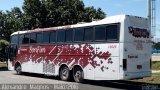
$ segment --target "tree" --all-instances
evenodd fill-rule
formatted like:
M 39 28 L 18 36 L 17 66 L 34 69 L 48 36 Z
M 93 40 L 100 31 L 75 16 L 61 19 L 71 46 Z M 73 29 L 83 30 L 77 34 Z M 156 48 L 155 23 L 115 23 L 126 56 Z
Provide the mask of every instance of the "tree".
M 28 29 L 39 28 L 58 26 L 73 24 L 75 24 L 79 22 L 89 22 L 93 20 L 91 19 L 101 19 L 105 17 L 105 14 L 100 8 L 96 9 L 93 7 L 85 7 L 85 6 L 82 0 L 24 0 L 23 11 L 24 9 L 24 14 L 26 18 L 27 22 L 28 21 L 27 25 Z
M 0 12 L 0 38 L 3 38 L 4 36 L 4 32 L 3 28 L 5 28 L 5 25 L 4 25 L 6 22 L 6 16 L 1 10 Z
M 156 43 L 153 43 L 153 49 L 160 50 L 160 42 Z
M 37 28 L 46 27 L 46 23 L 45 25 L 46 21 L 46 18 L 47 12 L 44 5 L 41 0 L 24 0 L 23 11 L 24 9 L 24 15 L 25 29 L 30 29 Z
M 11 32 L 12 33 L 16 31 L 22 30 L 23 29 L 22 20 L 22 15 L 23 17 L 21 10 L 17 7 L 15 7 L 10 10 L 12 11 L 6 11 L 6 13 L 5 13 L 1 11 L 0 14 L 0 38 L 4 39 L 9 41 L 10 39 Z
M 0 61 L 6 61 L 7 60 L 7 56 L 6 49 L 8 45 L 9 47 L 9 42 L 5 40 L 0 40 Z
M 0 11 L 0 39 L 4 39 L 8 41 L 10 40 L 10 34 L 16 31 L 27 30 L 38 28 L 44 28 L 48 27 L 61 26 L 66 25 L 75 24 L 79 22 L 90 22 L 94 19 L 103 19 L 105 16 L 105 14 L 100 8 L 96 9 L 93 7 L 85 7 L 85 6 L 82 0 L 24 0 L 23 9 L 24 12 L 21 11 L 20 8 L 16 7 L 12 8 L 11 11 L 8 11 L 4 12 Z
M 84 21 L 86 22 L 90 22 L 94 19 L 101 19 L 105 18 L 105 13 L 99 8 L 96 10 L 93 6 L 91 7 L 86 7 L 85 10 L 85 14 Z

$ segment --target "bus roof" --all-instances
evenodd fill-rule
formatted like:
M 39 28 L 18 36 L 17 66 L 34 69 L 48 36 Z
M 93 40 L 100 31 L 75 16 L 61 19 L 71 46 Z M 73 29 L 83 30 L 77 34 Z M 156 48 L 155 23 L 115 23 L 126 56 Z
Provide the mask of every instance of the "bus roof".
M 90 26 L 99 25 L 106 24 L 119 23 L 123 21 L 125 21 L 123 20 L 127 17 L 126 16 L 132 17 L 143 18 L 141 17 L 126 15 L 116 15 L 114 16 L 107 17 L 101 20 L 89 22 L 90 23 L 84 23 L 80 24 L 80 23 L 72 25 L 60 26 L 56 27 L 42 28 L 33 29 L 33 30 L 19 31 L 12 33 L 11 36 L 13 35 L 20 34 L 28 33 L 35 32 L 47 31 L 58 30 L 66 29 L 73 28 L 81 27 Z

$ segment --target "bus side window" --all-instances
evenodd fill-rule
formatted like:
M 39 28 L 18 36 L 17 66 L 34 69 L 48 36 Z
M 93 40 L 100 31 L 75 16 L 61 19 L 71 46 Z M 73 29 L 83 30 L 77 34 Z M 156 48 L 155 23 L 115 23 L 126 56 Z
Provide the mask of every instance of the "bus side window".
M 15 35 L 11 36 L 11 44 L 19 45 L 18 44 L 18 35 Z
M 43 43 L 49 43 L 49 40 L 50 32 L 43 32 Z
M 37 39 L 37 43 L 41 44 L 42 42 L 42 32 L 39 32 L 35 35 L 37 36 L 36 41 Z
M 61 31 L 57 31 L 57 42 L 64 42 L 65 40 L 65 31 L 63 30 L 59 30 Z
M 24 35 L 23 34 L 19 34 L 19 43 L 20 45 L 23 44 Z
M 85 31 L 84 37 L 84 41 L 92 41 L 93 39 L 93 27 L 89 27 L 84 29 Z
M 30 43 L 37 43 L 36 38 L 36 33 L 31 33 L 30 38 Z
M 83 41 L 84 33 L 84 29 L 82 28 L 76 28 L 75 30 L 75 34 L 74 41 Z
M 66 42 L 72 42 L 73 40 L 73 30 L 71 28 L 70 30 L 66 30 Z
M 106 30 L 105 26 L 96 26 L 95 29 L 95 40 L 98 41 L 102 41 L 106 40 Z
M 22 42 L 24 43 L 22 44 L 29 44 L 30 38 L 30 34 L 25 34 Z
M 56 31 L 51 31 L 50 34 L 50 43 L 55 43 L 56 41 Z
M 118 33 L 119 29 L 118 31 L 118 25 L 110 25 L 106 27 L 107 40 L 110 41 L 118 41 L 118 37 L 119 37 Z

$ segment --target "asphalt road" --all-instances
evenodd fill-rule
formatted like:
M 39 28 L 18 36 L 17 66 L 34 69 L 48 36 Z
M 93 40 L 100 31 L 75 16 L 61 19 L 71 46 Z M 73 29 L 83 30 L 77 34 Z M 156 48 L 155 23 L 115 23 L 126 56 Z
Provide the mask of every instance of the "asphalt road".
M 35 85 L 33 84 L 44 85 L 67 85 L 71 86 L 69 88 L 67 87 L 61 88 L 61 90 L 71 89 L 76 90 L 142 90 L 146 84 L 144 83 L 137 83 L 129 81 L 95 81 L 85 80 L 85 82 L 83 83 L 76 83 L 72 81 L 68 82 L 62 81 L 57 77 L 49 76 L 40 75 L 38 74 L 24 73 L 21 75 L 16 75 L 16 72 L 14 71 L 10 71 L 3 69 L 2 71 L 0 68 L 0 90 L 2 90 L 2 85 L 4 90 L 5 90 L 4 85 L 13 84 L 19 84 L 17 85 L 26 84 L 31 84 Z M 44 87 L 43 90 L 45 90 L 46 90 L 46 88 L 44 89 Z M 38 90 L 38 89 L 34 89 L 34 90 Z M 40 90 L 43 89 L 39 89 Z M 52 88 L 53 90 L 53 87 Z

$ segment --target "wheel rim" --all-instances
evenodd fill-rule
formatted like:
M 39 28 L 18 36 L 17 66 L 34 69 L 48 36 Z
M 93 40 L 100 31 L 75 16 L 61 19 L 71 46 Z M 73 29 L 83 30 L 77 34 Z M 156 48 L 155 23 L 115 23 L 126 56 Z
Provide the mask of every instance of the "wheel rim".
M 67 80 L 69 75 L 69 69 L 68 71 L 67 67 L 66 67 L 62 69 L 61 74 L 61 79 L 63 80 Z
M 74 77 L 76 82 L 81 82 L 83 79 L 83 72 L 81 71 L 76 71 Z
M 17 67 L 16 72 L 17 70 L 17 74 L 21 74 L 21 67 L 19 67 L 21 66 Z

